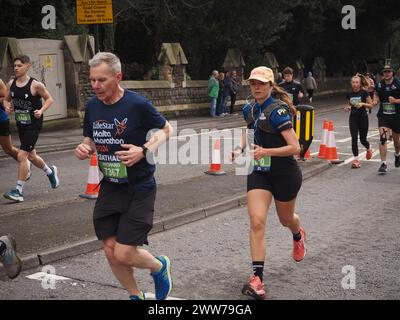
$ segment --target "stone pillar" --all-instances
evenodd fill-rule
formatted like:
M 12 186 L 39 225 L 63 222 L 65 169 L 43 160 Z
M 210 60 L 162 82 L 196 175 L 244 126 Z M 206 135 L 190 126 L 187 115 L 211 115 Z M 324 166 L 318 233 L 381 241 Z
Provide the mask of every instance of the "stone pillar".
M 223 64 L 222 66 L 225 72 L 227 72 L 236 71 L 237 75 L 237 80 L 239 83 L 243 82 L 244 78 L 244 71 L 245 63 L 241 52 L 240 49 L 231 48 L 230 50 L 229 48 Z
M 270 52 L 266 52 L 264 55 L 264 66 L 265 66 L 272 69 L 274 73 L 275 79 L 278 79 L 279 68 L 279 64 L 274 53 Z
M 187 77 L 186 68 L 188 62 L 184 52 L 180 44 L 178 43 L 163 43 L 158 59 L 159 65 L 159 79 L 162 80 L 171 82 L 171 87 L 179 88 L 186 87 L 186 81 Z

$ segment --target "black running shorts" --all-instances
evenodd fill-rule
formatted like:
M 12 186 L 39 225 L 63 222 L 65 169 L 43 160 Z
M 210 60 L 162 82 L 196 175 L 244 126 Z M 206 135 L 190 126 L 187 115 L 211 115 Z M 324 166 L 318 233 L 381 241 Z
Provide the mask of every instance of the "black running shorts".
M 142 246 L 148 243 L 148 234 L 153 226 L 154 207 L 156 195 L 156 186 L 149 191 L 132 193 L 128 191 L 128 185 L 120 185 L 105 181 L 102 181 L 97 201 L 94 209 L 93 218 L 95 231 L 96 235 L 99 240 L 105 240 L 116 235 L 116 241 L 121 244 L 132 246 Z
M 18 131 L 19 137 L 21 144 L 20 149 L 26 151 L 26 152 L 30 152 L 34 150 L 41 130 L 35 127 L 31 128 L 18 127 Z
M 394 132 L 398 134 L 400 134 L 400 118 L 396 117 L 378 117 L 378 124 L 380 128 L 383 127 L 391 129 Z
M 5 120 L 7 121 L 0 121 L 0 136 L 4 136 L 6 137 L 10 135 L 10 133 L 9 120 Z
M 290 172 L 278 173 L 280 174 L 269 172 L 254 172 L 248 176 L 247 183 L 247 191 L 256 190 L 265 190 L 271 192 L 275 200 L 282 202 L 289 202 L 295 199 L 297 195 L 300 190 L 302 183 L 302 174 L 301 169 L 297 168 Z

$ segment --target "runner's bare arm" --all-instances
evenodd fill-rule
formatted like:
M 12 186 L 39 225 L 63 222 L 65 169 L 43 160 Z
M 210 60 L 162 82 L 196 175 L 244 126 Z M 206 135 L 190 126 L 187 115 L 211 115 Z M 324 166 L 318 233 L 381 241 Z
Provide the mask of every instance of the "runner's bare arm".
M 127 149 L 126 151 L 122 151 L 116 152 L 116 154 L 122 162 L 122 163 L 128 167 L 130 167 L 137 163 L 144 158 L 143 150 L 141 146 L 137 146 L 129 144 L 125 145 L 121 145 L 122 148 Z M 157 131 L 144 145 L 150 152 L 156 151 L 160 145 L 164 143 L 169 139 L 173 132 L 172 126 L 167 122 L 164 128 Z
M 156 151 L 159 147 L 161 145 L 167 141 L 171 137 L 173 133 L 173 129 L 167 120 L 165 127 L 154 134 L 149 141 L 148 140 L 144 146 L 150 150 L 152 152 Z
M 372 101 L 371 97 L 367 97 L 366 102 L 367 103 L 362 103 L 364 104 L 362 105 L 368 109 L 373 109 L 374 107 L 373 101 Z
M 5 111 L 9 114 L 13 111 L 13 108 L 11 102 L 10 87 L 11 89 L 12 80 L 7 83 L 7 89 L 6 87 L 7 93 L 3 100 L 3 106 L 5 107 Z
M 43 113 L 52 105 L 54 101 L 52 97 L 46 88 L 43 84 L 37 81 L 34 81 L 33 85 L 35 93 L 43 98 L 44 102 L 43 107 L 39 110 L 35 110 L 35 116 L 36 118 L 40 118 Z
M 349 112 L 351 109 L 350 101 L 351 100 L 347 99 L 347 104 L 344 109 L 346 112 Z
M 3 101 L 7 95 L 7 88 L 3 81 L 0 78 L 0 103 L 2 106 L 3 102 Z
M 84 160 L 89 158 L 91 154 L 92 154 L 95 152 L 96 148 L 94 143 L 92 139 L 88 137 L 85 137 L 81 144 L 76 147 L 75 152 L 76 157 L 80 160 Z
M 374 106 L 377 106 L 380 102 L 380 100 L 377 92 L 375 90 L 374 94 L 373 103 Z
M 247 130 L 245 127 L 242 132 L 242 136 L 241 145 L 236 147 L 229 155 L 229 157 L 230 161 L 234 161 L 240 154 L 242 154 L 247 145 Z
M 400 104 L 400 99 L 397 99 L 391 96 L 389 98 L 389 103 L 396 104 Z

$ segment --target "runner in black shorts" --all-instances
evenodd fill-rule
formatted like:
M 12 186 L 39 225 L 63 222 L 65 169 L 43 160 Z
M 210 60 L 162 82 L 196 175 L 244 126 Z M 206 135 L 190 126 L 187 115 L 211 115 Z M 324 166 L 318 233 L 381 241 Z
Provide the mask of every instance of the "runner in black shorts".
M 265 67 L 258 67 L 252 71 L 249 80 L 252 94 L 257 103 L 253 106 L 247 105 L 242 109 L 249 129 L 254 131 L 254 139 L 249 139 L 254 148 L 252 152 L 255 160 L 253 169 L 247 180 L 248 200 L 248 208 L 251 225 L 250 238 L 253 263 L 253 275 L 243 288 L 242 293 L 257 299 L 264 299 L 266 294 L 263 279 L 263 271 L 266 254 L 265 231 L 267 212 L 274 197 L 277 212 L 280 220 L 283 225 L 291 230 L 294 239 L 293 256 L 295 261 L 300 262 L 306 254 L 304 229 L 300 225 L 299 217 L 294 213 L 296 198 L 302 184 L 302 172 L 293 156 L 300 153 L 300 146 L 292 126 L 291 115 L 295 110 L 287 93 L 275 84 L 272 70 Z M 243 151 L 247 143 L 247 133 L 245 132 L 242 139 L 242 145 L 236 148 L 231 155 L 232 161 Z M 281 100 L 275 100 L 273 96 Z
M 400 80 L 394 77 L 394 69 L 389 65 L 385 65 L 382 71 L 383 73 L 383 79 L 377 83 L 374 98 L 374 105 L 381 105 L 377 115 L 378 117 L 380 140 L 380 154 L 382 162 L 378 172 L 384 175 L 387 171 L 387 143 L 390 130 L 392 131 L 392 136 L 395 149 L 395 167 L 400 169 Z
M 120 59 L 111 53 L 98 53 L 90 62 L 90 79 L 92 88 L 96 95 L 86 104 L 84 127 L 84 140 L 76 149 L 75 153 L 78 159 L 84 160 L 97 151 L 99 166 L 104 176 L 101 185 L 93 216 L 95 232 L 99 240 L 103 240 L 105 253 L 112 271 L 121 284 L 129 292 L 131 300 L 145 300 L 144 292 L 140 291 L 133 274 L 134 268 L 150 270 L 155 284 L 155 293 L 158 300 L 166 299 L 172 288 L 170 260 L 165 256 L 154 257 L 148 252 L 138 247 L 148 244 L 147 236 L 153 225 L 154 206 L 156 194 L 156 183 L 154 178 L 155 166 L 147 161 L 146 154 L 153 152 L 172 134 L 172 127 L 156 110 L 148 100 L 134 92 L 123 89 L 120 85 L 122 77 Z M 148 132 L 153 129 L 160 129 L 146 142 Z
M 5 153 L 9 155 L 15 160 L 17 160 L 17 156 L 19 150 L 12 145 L 9 125 L 10 125 L 9 117 L 4 108 L 3 103 L 4 98 L 8 95 L 6 86 L 0 78 L 0 144 Z
M 14 58 L 14 67 L 15 79 L 9 82 L 8 86 L 9 88 L 7 97 L 3 100 L 6 111 L 10 112 L 14 110 L 21 145 L 17 156 L 19 164 L 18 180 L 16 188 L 5 194 L 4 197 L 15 202 L 24 202 L 23 193 L 24 184 L 29 176 L 29 160 L 38 168 L 44 171 L 48 178 L 53 189 L 57 188 L 59 184 L 59 180 L 57 174 L 57 168 L 54 166 L 49 167 L 37 154 L 35 150 L 35 145 L 42 127 L 43 117 L 43 113 L 53 104 L 53 99 L 43 84 L 28 76 L 28 72 L 31 66 L 30 57 L 24 55 Z M 44 104 L 41 103 L 43 98 Z

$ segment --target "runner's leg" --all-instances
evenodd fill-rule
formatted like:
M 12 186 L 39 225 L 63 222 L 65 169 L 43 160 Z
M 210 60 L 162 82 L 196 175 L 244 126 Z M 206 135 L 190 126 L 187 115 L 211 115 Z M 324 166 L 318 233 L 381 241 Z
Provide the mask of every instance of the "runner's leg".
M 11 137 L 10 135 L 8 136 L 0 136 L 0 144 L 5 153 L 6 153 L 11 156 L 14 160 L 18 161 L 18 152 L 19 150 L 12 145 Z
M 130 295 L 139 296 L 141 292 L 138 287 L 137 283 L 134 277 L 134 269 L 130 266 L 123 265 L 116 259 L 114 254 L 116 242 L 116 237 L 112 237 L 103 241 L 104 245 L 104 251 L 111 269 L 113 273 L 118 280 L 122 286 L 126 288 Z
M 252 260 L 255 261 L 265 261 L 266 255 L 266 249 L 265 230 L 268 212 L 270 205 L 272 201 L 272 196 L 271 192 L 264 190 L 252 190 L 248 192 L 248 212 L 250 220 L 251 227 L 250 234 L 250 244 Z

